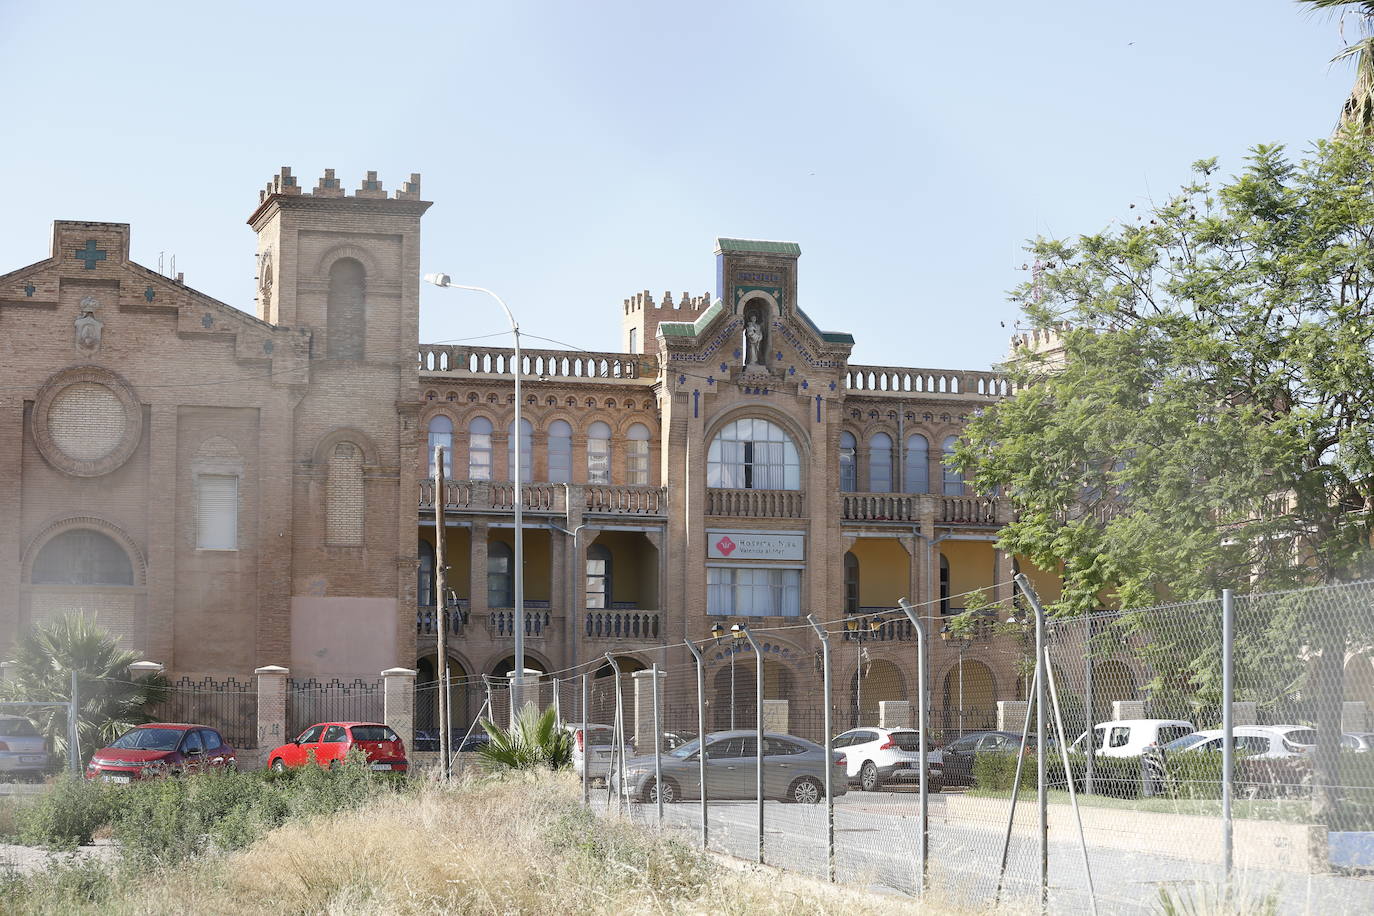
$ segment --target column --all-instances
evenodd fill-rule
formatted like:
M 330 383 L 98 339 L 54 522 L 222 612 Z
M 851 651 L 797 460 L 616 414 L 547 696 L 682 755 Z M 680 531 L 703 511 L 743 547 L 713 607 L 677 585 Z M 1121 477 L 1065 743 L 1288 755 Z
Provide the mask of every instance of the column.
M 414 749 L 415 689 L 416 670 L 402 667 L 393 667 L 380 672 L 383 682 L 384 721 L 401 739 L 408 752 Z
M 474 520 L 470 532 L 470 579 L 469 596 L 470 618 L 474 624 L 486 617 L 488 613 L 487 566 L 488 548 L 488 522 L 484 520 Z
M 281 666 L 270 665 L 255 669 L 257 684 L 257 742 L 259 759 L 255 763 L 260 769 L 266 761 L 261 758 L 286 740 L 287 694 L 289 683 L 289 669 Z

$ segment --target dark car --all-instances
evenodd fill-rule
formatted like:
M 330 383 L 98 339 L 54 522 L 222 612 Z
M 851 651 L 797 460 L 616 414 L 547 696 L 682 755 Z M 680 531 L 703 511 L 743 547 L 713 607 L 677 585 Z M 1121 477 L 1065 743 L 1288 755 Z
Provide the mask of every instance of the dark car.
M 464 752 L 474 752 L 490 743 L 490 736 L 479 727 L 466 737 L 464 731 L 454 730 L 450 733 L 450 746 L 453 751 Z M 438 729 L 418 730 L 414 737 L 414 747 L 415 751 L 435 752 L 439 750 L 440 742 Z
M 236 767 L 235 751 L 216 729 L 196 724 L 176 723 L 151 723 L 131 729 L 110 745 L 95 752 L 85 772 L 87 779 L 123 783 L 141 779 L 183 775 L 219 770 L 230 770 Z
M 1005 753 L 1015 754 L 1019 751 L 1022 737 L 1019 733 L 1004 731 L 981 731 L 969 733 L 951 742 L 943 748 L 943 777 L 945 785 L 970 786 L 974 785 L 973 764 L 976 754 Z M 1033 735 L 1027 737 L 1026 747 L 1028 753 L 1033 752 L 1036 746 L 1036 739 Z

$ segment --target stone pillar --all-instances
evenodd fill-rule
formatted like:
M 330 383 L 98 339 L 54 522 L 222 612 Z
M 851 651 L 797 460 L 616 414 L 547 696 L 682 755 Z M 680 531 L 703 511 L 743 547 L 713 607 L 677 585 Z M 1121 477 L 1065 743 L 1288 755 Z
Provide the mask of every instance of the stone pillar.
M 519 688 L 522 705 L 532 705 L 541 712 L 548 705 L 544 700 L 538 676 L 525 674 L 514 673 L 509 676 L 510 684 Z M 512 727 L 519 714 L 519 709 L 511 708 L 510 713 L 510 722 Z M 509 691 L 506 696 L 510 696 Z
M 488 522 L 484 519 L 473 521 L 469 534 L 470 543 L 469 604 L 471 619 L 474 623 L 484 622 L 489 610 L 488 603 L 487 563 L 488 553 Z
M 913 719 L 910 701 L 879 701 L 879 728 L 912 728 Z
M 1022 700 L 1002 700 L 997 702 L 997 730 L 1011 732 L 1020 733 L 1025 724 L 1028 701 Z
M 634 686 L 633 709 L 633 737 L 637 754 L 652 754 L 657 736 L 654 734 L 653 670 L 640 670 L 632 673 Z M 658 712 L 661 732 L 667 726 L 663 719 L 663 702 L 665 690 L 666 672 L 658 670 Z
M 1113 719 L 1118 720 L 1146 719 L 1145 702 L 1140 700 L 1119 700 L 1112 703 Z
M 1257 717 L 1257 704 L 1252 701 L 1232 701 L 1232 716 L 1233 726 L 1253 726 L 1258 724 Z
M 393 667 L 380 672 L 383 679 L 384 722 L 402 739 L 405 748 L 410 752 L 414 746 L 415 686 L 416 670 L 400 667 Z
M 764 699 L 763 704 L 763 720 L 765 732 L 787 734 L 789 730 L 790 721 L 789 706 L 789 701 L 780 699 Z
M 271 665 L 255 669 L 257 684 L 257 741 L 259 758 L 257 762 L 259 768 L 265 764 L 265 755 L 288 739 L 287 730 L 287 692 L 289 685 L 289 668 Z
M 1362 733 L 1367 731 L 1367 704 L 1362 701 L 1347 701 L 1342 703 L 1342 731 L 1347 732 Z

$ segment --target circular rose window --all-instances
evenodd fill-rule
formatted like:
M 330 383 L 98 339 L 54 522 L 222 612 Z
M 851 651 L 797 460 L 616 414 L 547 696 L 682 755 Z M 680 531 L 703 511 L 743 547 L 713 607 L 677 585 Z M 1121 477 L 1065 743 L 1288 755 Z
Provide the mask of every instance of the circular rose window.
M 134 452 L 141 436 L 142 416 L 141 408 L 127 384 L 114 373 L 95 367 L 84 367 L 66 371 L 51 379 L 41 390 L 32 415 L 36 446 L 51 464 L 74 476 L 99 476 L 120 467 Z

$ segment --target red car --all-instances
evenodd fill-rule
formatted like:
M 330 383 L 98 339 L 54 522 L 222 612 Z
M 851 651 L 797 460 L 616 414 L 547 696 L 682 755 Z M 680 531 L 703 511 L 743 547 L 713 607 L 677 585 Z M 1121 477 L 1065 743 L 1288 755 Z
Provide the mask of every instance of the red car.
M 372 770 L 403 772 L 409 770 L 403 741 L 386 724 L 359 722 L 328 722 L 313 724 L 292 741 L 272 750 L 268 759 L 270 768 L 278 772 L 308 764 L 312 761 L 323 766 L 336 766 L 353 749 L 363 752 Z
M 235 769 L 236 765 L 236 752 L 215 729 L 196 724 L 174 723 L 151 723 L 136 727 L 94 754 L 85 771 L 86 779 L 123 783 L 141 779 L 185 775 L 206 771 Z

